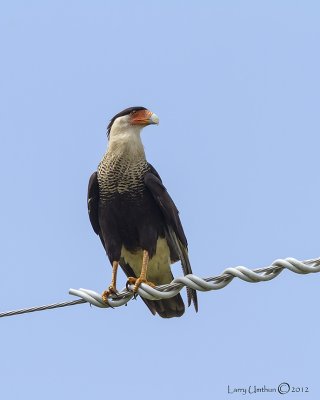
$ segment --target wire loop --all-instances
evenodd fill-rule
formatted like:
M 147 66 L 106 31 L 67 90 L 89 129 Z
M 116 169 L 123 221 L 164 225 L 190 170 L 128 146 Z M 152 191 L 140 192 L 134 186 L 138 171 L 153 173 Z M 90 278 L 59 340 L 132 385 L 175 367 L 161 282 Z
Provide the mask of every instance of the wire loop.
M 142 283 L 138 289 L 138 294 L 142 297 L 151 300 L 167 299 L 172 297 L 179 293 L 184 286 L 200 291 L 209 291 L 222 289 L 226 286 L 236 277 L 250 283 L 265 282 L 273 279 L 281 273 L 285 269 L 298 274 L 307 274 L 320 272 L 320 258 L 312 259 L 303 261 L 299 261 L 294 258 L 288 258 L 284 259 L 277 259 L 268 267 L 252 270 L 242 266 L 231 268 L 227 268 L 218 276 L 203 279 L 195 275 L 191 274 L 174 279 L 170 284 L 159 286 L 154 288 Z M 79 304 L 88 303 L 100 308 L 113 308 L 125 305 L 133 296 L 133 289 L 134 285 L 128 285 L 129 290 L 123 289 L 118 295 L 110 295 L 106 304 L 102 299 L 101 295 L 92 290 L 86 289 L 70 289 L 69 294 L 79 297 L 81 299 L 71 301 L 5 312 L 0 313 L 0 318 L 10 316 L 44 310 L 69 306 Z

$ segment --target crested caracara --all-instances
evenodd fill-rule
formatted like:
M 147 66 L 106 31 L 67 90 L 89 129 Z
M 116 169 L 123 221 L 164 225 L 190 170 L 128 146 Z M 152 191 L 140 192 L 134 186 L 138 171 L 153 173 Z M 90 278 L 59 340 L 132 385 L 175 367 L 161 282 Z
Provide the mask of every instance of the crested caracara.
M 107 131 L 109 142 L 109 146 L 98 167 L 97 171 L 93 173 L 89 181 L 88 192 L 88 208 L 90 220 L 95 233 L 99 236 L 112 266 L 112 280 L 110 286 L 103 294 L 104 301 L 109 294 L 116 293 L 116 280 L 118 265 L 121 266 L 128 278 L 128 282 L 134 284 L 134 292 L 138 289 L 139 285 L 143 282 L 153 286 L 167 284 L 172 281 L 171 264 L 180 260 L 185 275 L 192 273 L 187 250 L 187 242 L 176 206 L 165 188 L 159 175 L 152 165 L 147 162 L 140 135 L 142 128 L 151 124 L 158 124 L 159 120 L 155 114 L 143 107 L 132 107 L 124 110 L 113 117 L 108 126 Z M 169 299 L 154 301 L 142 299 L 153 314 L 158 313 L 162 318 L 179 317 L 184 313 L 184 304 L 180 294 Z M 188 300 L 188 306 L 192 301 L 197 312 L 198 307 L 196 291 L 187 288 Z

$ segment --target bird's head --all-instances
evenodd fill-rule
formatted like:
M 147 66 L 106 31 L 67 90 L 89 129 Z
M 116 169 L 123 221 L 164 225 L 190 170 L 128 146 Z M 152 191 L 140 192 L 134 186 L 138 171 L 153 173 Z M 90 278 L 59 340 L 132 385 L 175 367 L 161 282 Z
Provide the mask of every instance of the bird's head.
M 143 107 L 131 107 L 124 110 L 117 114 L 111 119 L 107 129 L 108 138 L 111 139 L 120 136 L 134 135 L 140 133 L 141 129 L 148 125 L 153 124 L 159 124 L 159 119 L 156 114 L 147 109 Z

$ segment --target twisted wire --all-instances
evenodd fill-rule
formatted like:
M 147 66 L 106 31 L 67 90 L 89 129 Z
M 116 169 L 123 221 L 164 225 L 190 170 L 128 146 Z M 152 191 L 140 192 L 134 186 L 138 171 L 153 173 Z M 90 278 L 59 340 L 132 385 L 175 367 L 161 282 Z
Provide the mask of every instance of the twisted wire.
M 235 277 L 250 283 L 262 282 L 271 280 L 276 277 L 285 269 L 298 274 L 307 274 L 320 272 L 320 258 L 299 261 L 293 258 L 288 258 L 284 259 L 277 259 L 268 267 L 251 270 L 243 266 L 227 268 L 218 276 L 206 278 L 203 279 L 195 275 L 191 274 L 174 279 L 170 284 L 158 286 L 154 288 L 142 283 L 138 289 L 137 294 L 144 298 L 151 300 L 167 299 L 172 297 L 179 293 L 185 286 L 196 290 L 203 291 L 219 290 L 230 284 Z M 108 297 L 107 303 L 103 301 L 101 295 L 89 289 L 70 289 L 69 294 L 80 297 L 80 299 L 71 301 L 5 312 L 0 313 L 0 318 L 4 317 L 33 312 L 87 303 L 101 308 L 118 307 L 125 305 L 134 295 L 133 290 L 134 285 L 129 285 L 127 290 L 125 289 L 116 295 L 112 295 Z

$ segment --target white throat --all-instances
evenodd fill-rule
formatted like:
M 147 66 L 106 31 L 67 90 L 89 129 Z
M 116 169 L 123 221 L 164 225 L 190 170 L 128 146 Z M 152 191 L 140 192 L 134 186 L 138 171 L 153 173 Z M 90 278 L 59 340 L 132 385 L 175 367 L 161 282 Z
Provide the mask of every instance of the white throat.
M 130 158 L 145 158 L 145 154 L 143 145 L 141 139 L 140 132 L 141 134 L 141 126 L 136 126 L 126 123 L 126 121 L 122 121 L 121 122 L 122 118 L 118 118 L 112 126 L 110 133 L 108 150 L 107 151 L 108 153 L 120 156 L 124 156 Z

